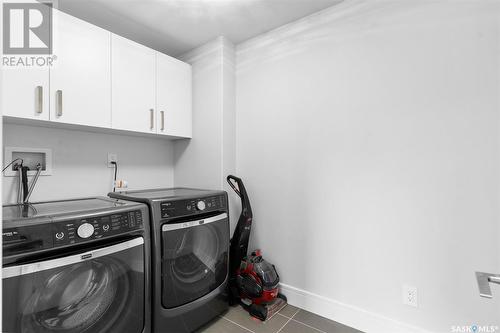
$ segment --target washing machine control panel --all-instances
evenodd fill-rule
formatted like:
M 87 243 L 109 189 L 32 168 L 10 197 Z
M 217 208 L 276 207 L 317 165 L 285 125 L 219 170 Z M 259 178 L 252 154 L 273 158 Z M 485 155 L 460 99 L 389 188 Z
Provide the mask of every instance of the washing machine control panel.
M 77 235 L 81 238 L 87 238 L 91 237 L 94 233 L 95 232 L 95 228 L 92 224 L 88 223 L 82 223 L 77 229 Z M 61 233 L 56 233 L 56 239 L 58 235 L 59 234 Z
M 53 236 L 54 246 L 56 246 L 72 244 L 87 240 L 98 239 L 105 237 L 111 236 L 137 229 L 142 228 L 143 220 L 141 211 L 135 211 L 98 216 L 82 219 L 53 223 Z
M 200 211 L 204 211 L 205 210 L 207 205 L 206 204 L 204 200 L 199 200 L 196 204 L 196 209 Z
M 40 224 L 26 225 L 15 227 L 3 228 L 3 255 L 6 256 L 69 245 L 116 235 L 143 228 L 143 216 L 140 210 L 105 215 L 103 214 L 94 216 L 87 218 L 51 222 Z
M 199 198 L 190 199 L 174 201 L 165 201 L 160 204 L 161 214 L 161 218 L 171 218 L 192 215 L 199 214 L 204 212 L 208 212 L 227 209 L 226 195 L 214 195 L 214 196 Z

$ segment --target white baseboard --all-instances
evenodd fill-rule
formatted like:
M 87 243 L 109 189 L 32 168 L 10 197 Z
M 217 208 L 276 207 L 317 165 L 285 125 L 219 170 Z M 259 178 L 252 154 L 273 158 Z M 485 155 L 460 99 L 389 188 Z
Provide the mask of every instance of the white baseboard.
M 335 300 L 316 294 L 285 284 L 280 284 L 281 292 L 288 298 L 288 303 L 319 315 L 367 333 L 433 333 L 427 330 L 409 325 L 357 307 L 339 302 Z

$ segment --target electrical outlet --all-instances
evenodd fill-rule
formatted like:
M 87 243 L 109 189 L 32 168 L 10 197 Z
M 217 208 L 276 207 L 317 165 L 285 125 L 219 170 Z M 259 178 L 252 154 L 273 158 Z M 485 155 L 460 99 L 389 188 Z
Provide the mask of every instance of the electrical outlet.
M 124 189 L 128 188 L 128 182 L 125 180 L 118 180 L 114 182 L 114 187 L 117 189 Z
M 402 290 L 403 304 L 415 307 L 418 307 L 418 292 L 417 287 L 408 285 L 402 285 Z
M 117 162 L 117 154 L 115 153 L 108 153 L 108 157 L 107 161 L 108 161 L 107 163 L 109 168 L 113 168 L 115 166 L 111 163 L 113 162 Z

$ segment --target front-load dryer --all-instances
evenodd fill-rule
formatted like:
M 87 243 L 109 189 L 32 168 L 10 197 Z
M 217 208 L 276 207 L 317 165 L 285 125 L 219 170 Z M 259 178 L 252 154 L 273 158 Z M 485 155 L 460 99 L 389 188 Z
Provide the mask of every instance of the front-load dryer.
M 151 219 L 152 245 L 152 278 L 153 294 L 152 299 L 153 331 L 157 333 L 169 333 L 192 332 L 212 320 L 226 310 L 228 305 L 225 295 L 228 275 L 229 247 L 230 239 L 227 192 L 182 188 L 172 189 L 162 189 L 109 193 L 110 197 L 145 203 L 149 204 Z

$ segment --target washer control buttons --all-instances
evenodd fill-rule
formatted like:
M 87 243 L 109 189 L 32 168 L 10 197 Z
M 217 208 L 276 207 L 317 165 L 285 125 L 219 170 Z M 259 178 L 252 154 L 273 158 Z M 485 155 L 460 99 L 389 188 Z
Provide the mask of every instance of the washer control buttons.
M 102 225 L 103 231 L 107 232 L 108 231 L 110 227 L 109 224 L 105 224 L 103 226 Z
M 64 232 L 57 232 L 55 235 L 56 239 L 59 240 L 63 239 L 65 235 Z
M 198 201 L 196 204 L 196 208 L 201 211 L 205 210 L 206 206 L 205 202 L 202 200 Z
M 94 227 L 92 224 L 88 223 L 84 223 L 80 225 L 77 230 L 77 233 L 80 238 L 88 238 L 93 235 L 94 231 Z

